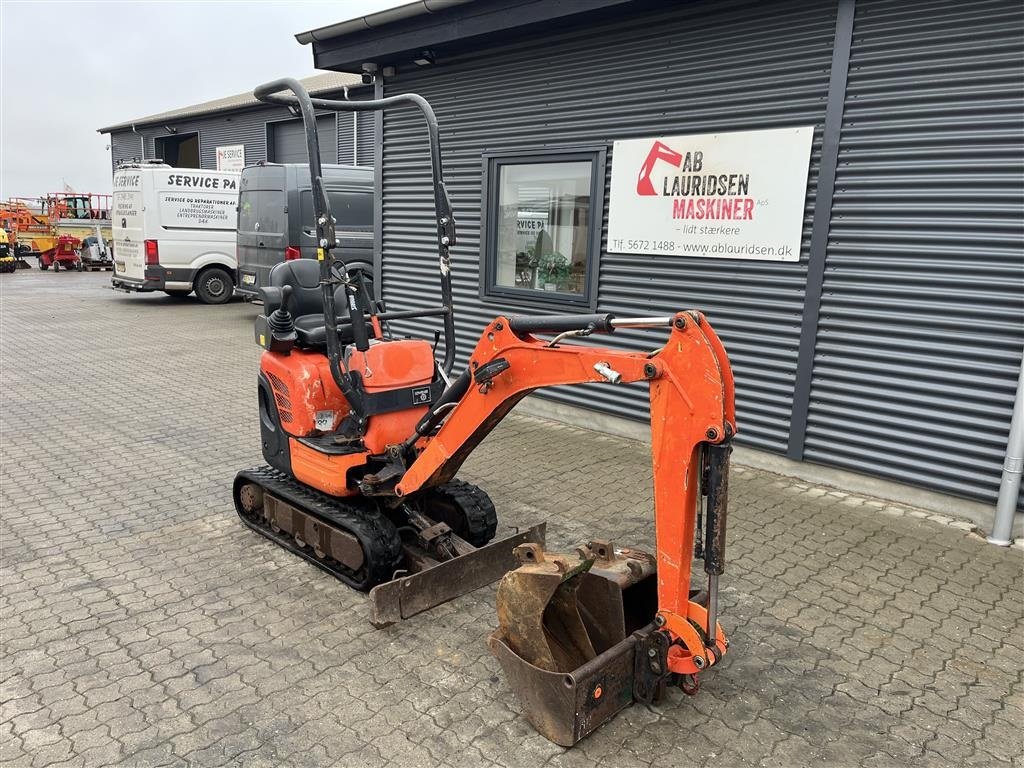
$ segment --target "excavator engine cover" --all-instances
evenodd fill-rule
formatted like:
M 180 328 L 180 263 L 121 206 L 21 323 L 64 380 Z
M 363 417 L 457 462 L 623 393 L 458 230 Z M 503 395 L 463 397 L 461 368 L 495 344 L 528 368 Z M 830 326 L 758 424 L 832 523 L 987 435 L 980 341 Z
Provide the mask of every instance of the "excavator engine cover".
M 570 747 L 634 701 L 634 654 L 638 636 L 652 629 L 657 607 L 656 563 L 653 556 L 637 549 L 617 549 L 608 541 L 594 541 L 571 554 L 546 553 L 538 544 L 524 544 L 515 551 L 522 565 L 502 578 L 497 597 L 499 628 L 492 633 L 487 644 L 499 662 L 528 719 L 543 736 L 560 745 Z

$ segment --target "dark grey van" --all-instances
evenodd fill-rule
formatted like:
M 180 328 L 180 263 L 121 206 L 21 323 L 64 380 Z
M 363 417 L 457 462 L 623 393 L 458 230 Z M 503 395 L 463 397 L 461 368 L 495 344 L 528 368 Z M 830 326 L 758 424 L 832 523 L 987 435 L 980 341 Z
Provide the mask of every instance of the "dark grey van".
M 262 163 L 244 168 L 241 174 L 238 206 L 236 295 L 249 299 L 258 298 L 259 288 L 268 284 L 269 272 L 274 265 L 291 258 L 317 258 L 313 208 L 308 165 Z M 325 186 L 336 225 L 337 248 L 335 255 L 345 261 L 373 262 L 373 169 L 365 167 L 323 165 Z

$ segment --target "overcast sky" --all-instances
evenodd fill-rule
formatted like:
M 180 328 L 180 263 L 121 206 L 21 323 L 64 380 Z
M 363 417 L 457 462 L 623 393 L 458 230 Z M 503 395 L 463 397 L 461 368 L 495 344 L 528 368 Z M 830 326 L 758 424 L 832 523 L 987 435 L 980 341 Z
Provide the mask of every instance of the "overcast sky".
M 65 182 L 77 191 L 110 193 L 111 163 L 107 136 L 95 133 L 98 127 L 250 90 L 257 84 L 282 76 L 303 77 L 314 73 L 311 46 L 298 45 L 293 34 L 403 4 L 408 0 L 379 0 L 200 2 L 137 0 L 133 2 L 57 2 L 50 0 L 0 0 L 0 200 L 11 196 L 30 197 L 62 189 Z

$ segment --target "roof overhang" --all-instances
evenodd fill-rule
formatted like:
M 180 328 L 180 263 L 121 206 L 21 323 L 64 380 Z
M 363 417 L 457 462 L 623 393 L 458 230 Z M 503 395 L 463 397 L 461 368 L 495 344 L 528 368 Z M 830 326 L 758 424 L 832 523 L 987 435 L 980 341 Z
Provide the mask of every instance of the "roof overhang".
M 489 41 L 511 39 L 538 29 L 559 30 L 591 18 L 621 13 L 622 6 L 634 4 L 637 0 L 573 0 L 569 2 L 554 0 L 422 0 L 407 5 L 296 35 L 296 39 L 303 44 L 312 43 L 315 68 L 357 73 L 365 62 L 384 66 L 411 62 L 425 50 L 453 52 L 479 46 Z
M 172 125 L 180 121 L 206 118 L 216 115 L 224 115 L 257 108 L 266 108 L 266 104 L 259 102 L 253 95 L 252 90 L 240 94 L 179 108 L 118 123 L 97 129 L 97 132 L 103 134 L 136 129 L 140 127 L 158 125 Z M 335 72 L 327 72 L 299 79 L 312 95 L 325 95 L 364 87 L 360 77 L 352 74 Z

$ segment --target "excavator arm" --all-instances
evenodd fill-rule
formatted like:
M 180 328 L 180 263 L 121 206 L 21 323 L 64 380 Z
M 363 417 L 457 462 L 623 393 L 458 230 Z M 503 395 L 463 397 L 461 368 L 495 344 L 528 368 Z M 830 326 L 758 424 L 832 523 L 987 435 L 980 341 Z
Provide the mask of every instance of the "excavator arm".
M 689 676 L 715 663 L 726 651 L 726 642 L 716 621 L 717 576 L 721 571 L 729 445 L 735 429 L 733 376 L 723 346 L 704 316 L 697 312 L 683 312 L 663 318 L 616 319 L 609 315 L 542 318 L 497 318 L 485 329 L 468 362 L 473 379 L 465 393 L 450 409 L 436 434 L 419 440 L 420 451 L 395 489 L 400 497 L 449 481 L 472 450 L 524 395 L 543 387 L 589 383 L 618 385 L 644 381 L 649 382 L 655 512 L 658 610 L 653 623 L 668 637 L 666 664 L 670 672 Z M 665 326 L 670 334 L 660 349 L 651 353 L 623 351 L 581 344 L 565 344 L 565 339 L 630 327 Z M 707 606 L 689 599 L 693 545 L 702 493 L 707 496 L 707 537 L 704 552 L 709 585 Z M 536 337 L 540 333 L 559 334 L 551 341 Z

